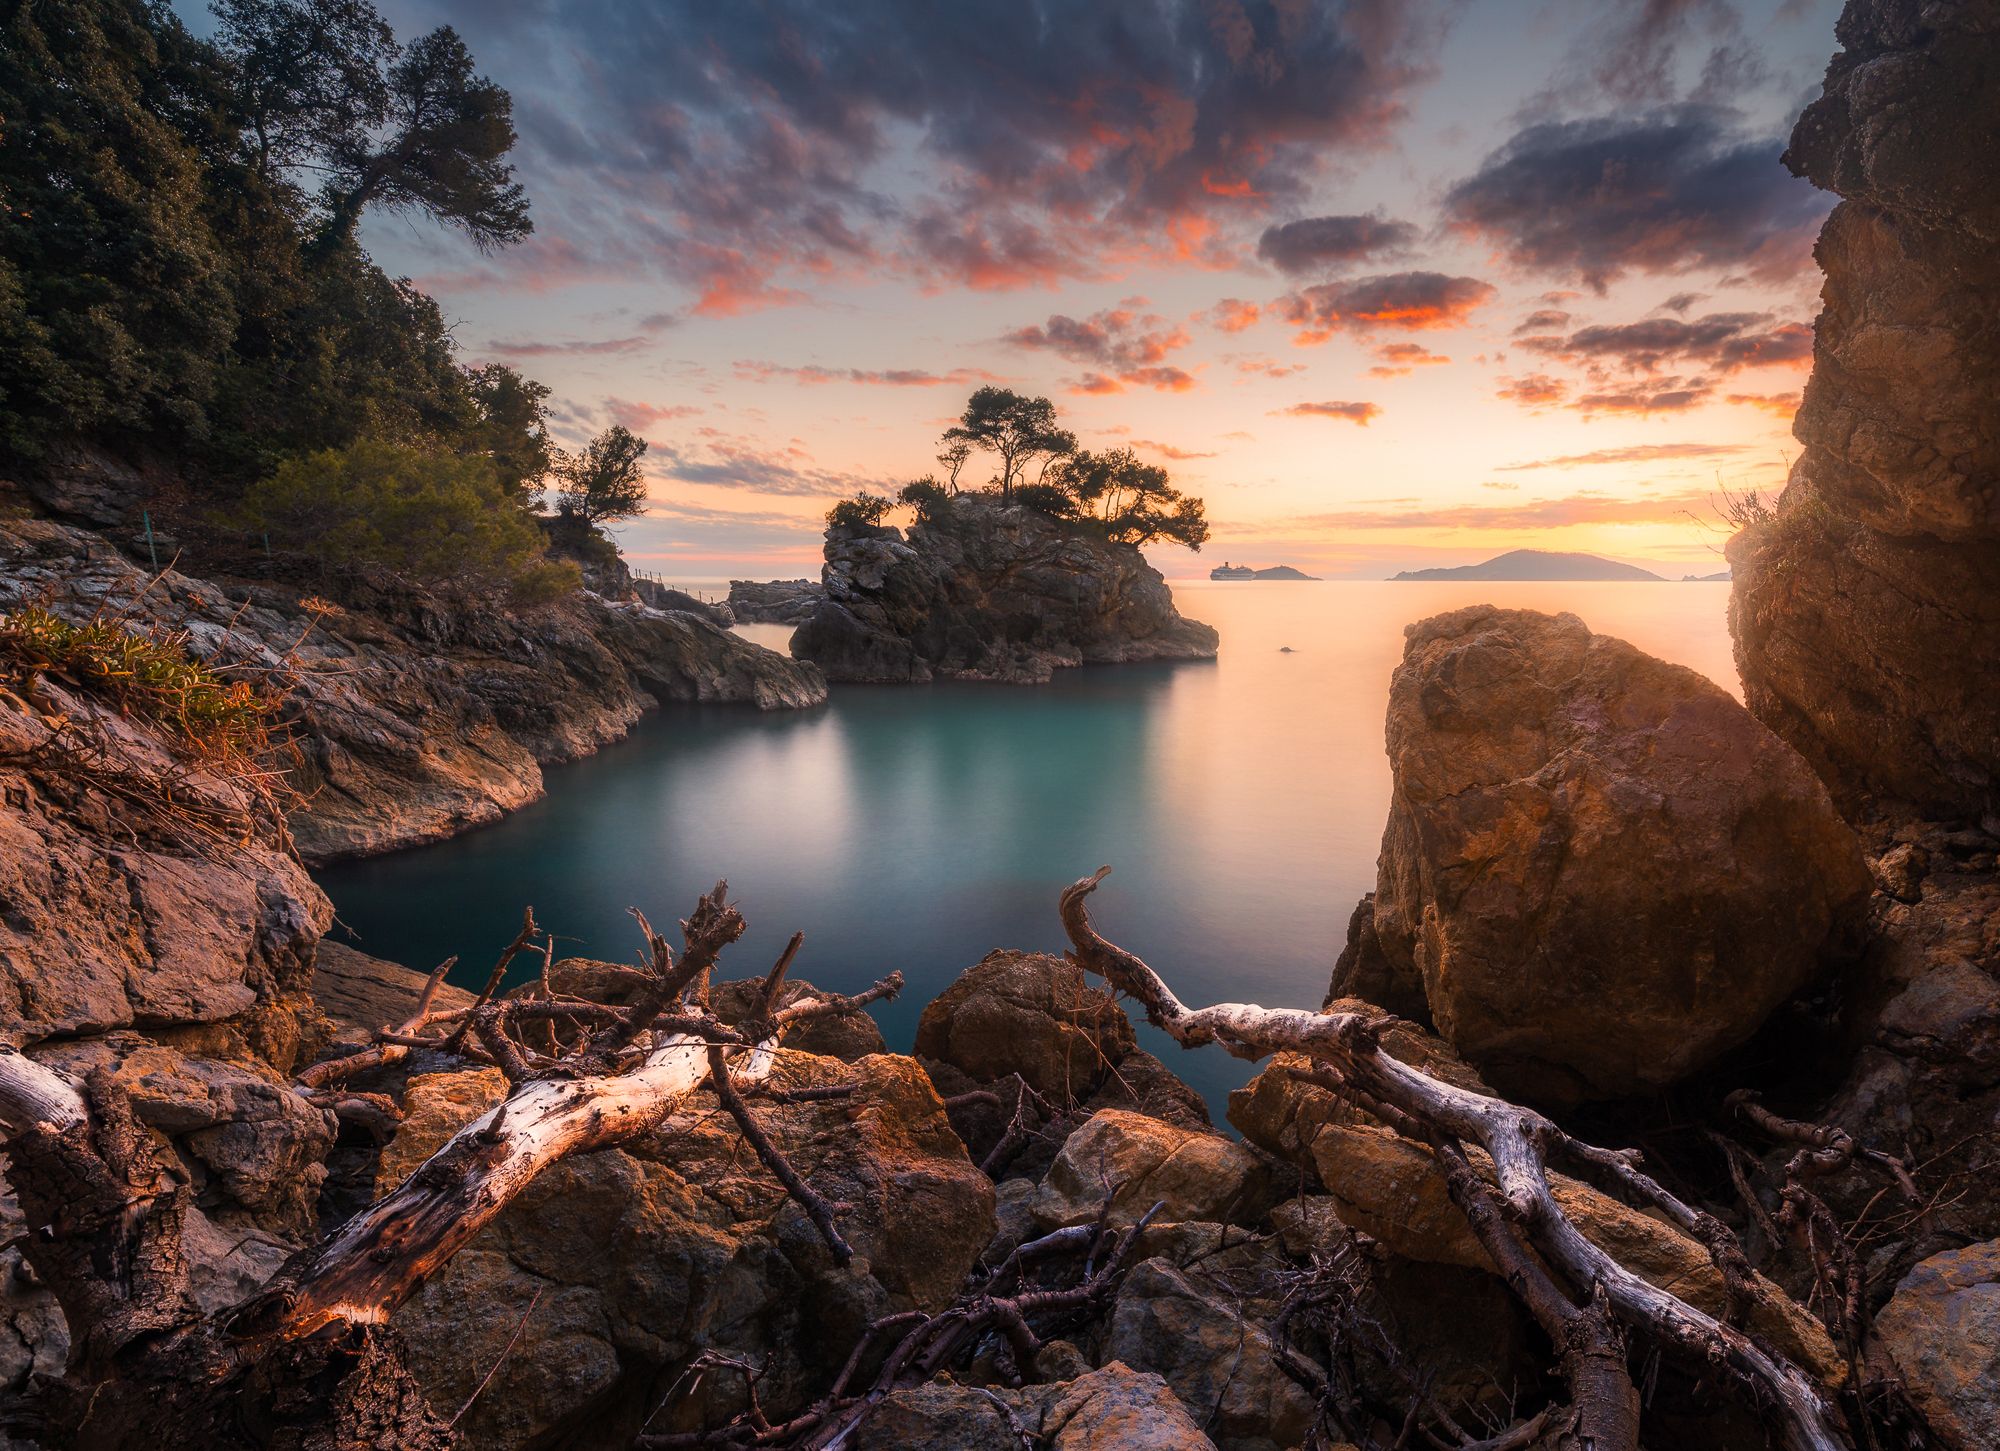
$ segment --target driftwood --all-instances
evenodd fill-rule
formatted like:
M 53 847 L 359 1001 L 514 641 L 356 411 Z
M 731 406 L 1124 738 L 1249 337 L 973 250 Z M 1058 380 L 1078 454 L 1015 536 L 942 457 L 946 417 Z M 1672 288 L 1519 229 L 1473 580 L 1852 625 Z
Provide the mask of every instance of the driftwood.
M 698 1088 L 713 1087 L 770 1168 L 801 1201 L 837 1256 L 847 1256 L 831 1207 L 808 1187 L 757 1128 L 744 1098 L 769 1075 L 782 1034 L 800 1020 L 856 1011 L 901 989 L 899 974 L 854 998 L 825 994 L 774 1006 L 796 944 L 766 978 L 758 1021 L 732 1029 L 709 1014 L 705 987 L 718 955 L 745 927 L 720 882 L 683 925 L 681 955 L 647 927 L 652 960 L 648 990 L 622 1009 L 577 999 L 497 998 L 506 958 L 472 1007 L 436 1015 L 429 992 L 409 1022 L 380 1034 L 378 1043 L 303 1079 L 296 1091 L 315 1101 L 354 1072 L 418 1045 L 498 1064 L 513 1085 L 504 1102 L 466 1126 L 386 1196 L 291 1261 L 252 1299 L 210 1318 L 194 1309 L 180 1238 L 190 1187 L 164 1164 L 106 1071 L 78 1084 L 16 1052 L 0 1052 L 0 1128 L 8 1172 L 28 1222 L 21 1250 L 61 1304 L 76 1346 L 64 1381 L 42 1397 L 50 1439 L 79 1447 L 135 1445 L 447 1447 L 453 1428 L 429 1407 L 404 1369 L 388 1318 L 544 1170 L 567 1156 L 619 1144 L 657 1127 Z M 587 1029 L 561 1056 L 525 1044 L 522 1028 L 559 1018 Z M 525 947 L 534 927 L 530 916 L 506 957 Z
M 1685 1204 L 1642 1171 L 1636 1151 L 1609 1151 L 1581 1142 L 1534 1110 L 1443 1082 L 1390 1055 L 1381 1044 L 1380 1023 L 1352 1013 L 1325 1013 L 1230 1003 L 1190 1009 L 1143 960 L 1103 938 L 1091 922 L 1087 901 L 1110 871 L 1107 867 L 1063 891 L 1059 910 L 1076 962 L 1140 1004 L 1150 1022 L 1187 1048 L 1213 1044 L 1252 1060 L 1285 1051 L 1313 1058 L 1322 1083 L 1399 1131 L 1431 1145 L 1459 1202 L 1502 1270 L 1555 1339 L 1571 1386 L 1577 1427 L 1603 1439 L 1578 1442 L 1607 1450 L 1636 1446 L 1638 1410 L 1621 1362 L 1613 1375 L 1609 1343 L 1595 1306 L 1670 1352 L 1712 1370 L 1779 1426 L 1787 1451 L 1848 1451 L 1850 1442 L 1838 1411 L 1811 1376 L 1746 1335 L 1640 1278 L 1585 1237 L 1557 1203 L 1549 1181 L 1550 1162 L 1653 1211 L 1706 1246 L 1736 1299 L 1772 1293 L 1753 1278 L 1734 1238 L 1714 1217 Z M 1476 1146 L 1490 1162 L 1493 1183 L 1471 1167 L 1466 1149 Z M 1496 1229 L 1517 1228 L 1531 1254 L 1514 1252 Z

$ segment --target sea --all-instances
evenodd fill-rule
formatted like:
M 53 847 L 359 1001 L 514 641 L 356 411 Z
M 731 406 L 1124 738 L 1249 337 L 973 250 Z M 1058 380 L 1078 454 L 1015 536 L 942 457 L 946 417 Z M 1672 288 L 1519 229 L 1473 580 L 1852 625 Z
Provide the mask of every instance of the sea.
M 724 977 L 765 971 L 795 930 L 806 935 L 793 975 L 847 992 L 900 969 L 907 988 L 875 1012 L 892 1049 L 908 1049 L 924 1004 L 993 948 L 1061 949 L 1058 891 L 1104 864 L 1114 870 L 1093 901 L 1099 929 L 1152 964 L 1185 1000 L 1319 1006 L 1355 900 L 1372 886 L 1391 784 L 1382 735 L 1389 682 L 1409 622 L 1474 603 L 1565 612 L 1740 693 L 1726 626 L 1727 583 L 1174 582 L 1180 610 L 1219 629 L 1217 661 L 1061 670 L 1050 685 L 836 686 L 824 707 L 766 714 L 746 707 L 666 706 L 596 757 L 548 771 L 544 800 L 454 840 L 322 869 L 345 941 L 423 971 L 455 953 L 457 981 L 480 983 L 530 904 L 565 954 L 637 961 L 642 943 L 630 909 L 671 924 L 723 878 L 749 926 L 722 964 Z M 1219 1122 L 1226 1095 L 1256 1070 L 1216 1050 L 1184 1052 L 1145 1028 L 1141 1041 L 1206 1096 Z M 749 625 L 741 633 L 782 652 L 790 627 Z

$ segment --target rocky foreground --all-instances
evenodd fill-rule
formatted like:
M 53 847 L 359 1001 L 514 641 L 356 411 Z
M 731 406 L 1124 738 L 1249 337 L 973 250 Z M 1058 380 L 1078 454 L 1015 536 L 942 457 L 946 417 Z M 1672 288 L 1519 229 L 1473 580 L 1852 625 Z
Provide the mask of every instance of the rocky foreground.
M 835 682 L 911 683 L 945 678 L 1030 684 L 1045 683 L 1055 670 L 1087 664 L 1214 658 L 1219 638 L 1212 627 L 1181 617 L 1164 580 L 1133 546 L 1112 543 L 1031 510 L 962 495 L 908 532 L 880 525 L 829 529 L 820 597 L 792 639 L 792 655 L 815 663 Z

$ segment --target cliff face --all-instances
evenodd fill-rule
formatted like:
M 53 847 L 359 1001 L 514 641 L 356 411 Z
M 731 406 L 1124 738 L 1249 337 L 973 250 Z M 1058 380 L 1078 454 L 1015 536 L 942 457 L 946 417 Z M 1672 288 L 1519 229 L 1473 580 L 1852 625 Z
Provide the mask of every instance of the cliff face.
M 1812 374 L 1794 430 L 1805 446 L 1771 522 L 1748 529 L 1732 544 L 1732 629 L 1750 708 L 1811 760 L 1844 805 L 1973 818 L 2000 807 L 2000 326 L 2000 85 L 2000 13 L 1988 5 L 1849 0 L 1823 96 L 1802 115 L 1785 160 L 1795 172 L 1845 198 L 1827 220 L 1816 252 L 1826 275 Z
M 1167 584 L 1134 547 L 1104 542 L 1028 509 L 960 498 L 941 519 L 913 526 L 907 539 L 897 529 L 829 530 L 823 576 L 825 598 L 792 638 L 792 654 L 818 664 L 833 681 L 917 683 L 937 677 L 1044 684 L 1055 669 L 1085 664 L 1214 658 L 1219 641 L 1214 629 L 1179 615 Z
M 769 709 L 809 706 L 826 697 L 819 671 L 743 640 L 705 617 L 582 596 L 525 614 L 445 608 L 428 599 L 390 591 L 336 613 L 317 615 L 301 605 L 298 590 L 260 583 L 215 583 L 170 572 L 149 588 L 146 574 L 93 533 L 45 520 L 0 520 L 0 609 L 43 600 L 60 611 L 86 618 L 101 604 L 188 631 L 191 654 L 297 670 L 291 695 L 309 804 L 291 823 L 300 852 L 309 862 L 370 853 L 445 837 L 539 797 L 543 765 L 575 759 L 623 736 L 640 714 L 662 701 L 738 701 Z

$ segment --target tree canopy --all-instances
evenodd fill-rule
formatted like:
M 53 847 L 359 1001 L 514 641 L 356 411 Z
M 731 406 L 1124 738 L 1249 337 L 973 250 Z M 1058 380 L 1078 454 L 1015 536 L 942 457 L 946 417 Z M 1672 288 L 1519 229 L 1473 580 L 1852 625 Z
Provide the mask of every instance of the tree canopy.
M 944 450 L 940 457 L 955 482 L 965 455 L 953 452 L 960 443 L 995 454 L 1001 469 L 995 480 L 1003 503 L 1012 501 L 1014 491 L 1038 459 L 1045 471 L 1051 461 L 1075 451 L 1076 437 L 1058 425 L 1054 404 L 1046 397 L 1029 398 L 1008 390 L 985 385 L 972 394 L 958 424 L 946 431 L 941 440 Z
M 556 502 L 560 515 L 591 526 L 639 514 L 645 509 L 646 491 L 640 462 L 649 445 L 622 425 L 614 425 L 591 440 L 577 456 L 561 458 L 555 470 L 561 483 Z

